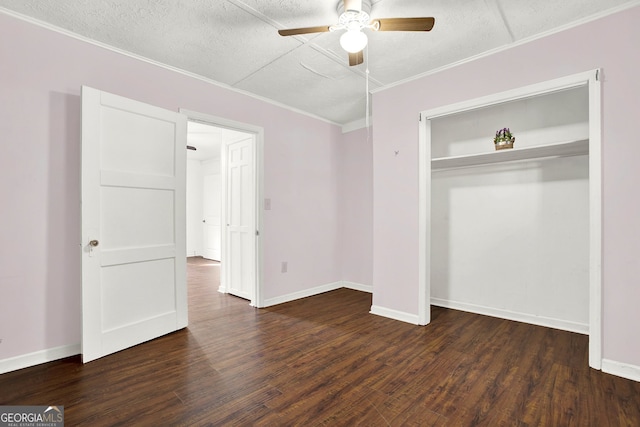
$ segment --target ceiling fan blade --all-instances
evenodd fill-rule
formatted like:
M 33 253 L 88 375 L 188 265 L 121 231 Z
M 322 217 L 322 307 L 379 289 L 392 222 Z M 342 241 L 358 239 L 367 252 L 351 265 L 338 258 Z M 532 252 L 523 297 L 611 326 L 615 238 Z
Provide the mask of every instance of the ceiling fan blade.
M 360 51 L 355 53 L 349 53 L 349 65 L 352 66 L 358 65 L 363 63 L 364 59 L 363 52 L 363 50 Z
M 278 30 L 278 33 L 282 36 L 287 36 L 305 34 L 313 33 L 326 32 L 330 31 L 329 26 L 317 26 L 315 27 L 298 28 L 292 29 L 288 29 Z
M 418 17 L 416 18 L 386 18 L 374 20 L 372 24 L 379 23 L 378 31 L 430 31 L 433 27 L 435 23 L 435 19 L 432 17 Z

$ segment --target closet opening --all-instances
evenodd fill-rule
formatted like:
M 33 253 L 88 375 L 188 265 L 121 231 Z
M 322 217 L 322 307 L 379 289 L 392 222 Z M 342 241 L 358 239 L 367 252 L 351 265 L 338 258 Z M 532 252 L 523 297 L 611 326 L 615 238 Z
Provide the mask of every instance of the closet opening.
M 434 305 L 535 324 L 590 335 L 589 365 L 599 370 L 601 366 L 601 261 L 600 84 L 597 78 L 598 71 L 592 71 L 421 113 L 420 133 L 420 324 L 429 324 L 429 306 Z M 508 127 L 515 136 L 514 149 L 495 150 L 493 139 L 496 131 Z

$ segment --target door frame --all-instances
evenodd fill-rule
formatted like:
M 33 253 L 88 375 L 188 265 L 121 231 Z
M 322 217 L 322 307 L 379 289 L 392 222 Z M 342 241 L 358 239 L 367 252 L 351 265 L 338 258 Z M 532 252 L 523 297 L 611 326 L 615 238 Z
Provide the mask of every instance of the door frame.
M 253 296 L 249 304 L 254 307 L 260 308 L 264 307 L 263 282 L 263 253 L 262 242 L 263 216 L 261 200 L 263 199 L 264 185 L 263 152 L 264 154 L 264 130 L 262 127 L 232 120 L 208 114 L 180 108 L 179 112 L 187 116 L 187 120 L 217 127 L 225 128 L 254 135 L 255 143 L 255 167 L 254 171 L 255 183 L 255 207 L 256 229 L 255 280 Z M 221 287 L 225 289 L 224 276 L 224 265 L 225 259 L 228 259 L 227 249 L 223 239 L 221 251 Z M 221 175 L 227 172 L 221 170 Z M 222 235 L 224 240 L 225 233 L 223 231 Z M 224 205 L 222 214 L 224 215 Z M 222 223 L 226 220 L 223 218 Z M 224 180 L 224 176 L 220 177 Z
M 431 119 L 505 102 L 567 89 L 584 86 L 588 88 L 589 98 L 589 233 L 589 366 L 595 369 L 602 369 L 602 148 L 601 69 L 596 69 L 584 72 L 453 104 L 420 112 L 418 149 L 419 155 L 419 208 L 419 275 L 418 316 L 420 325 L 427 325 L 430 321 L 431 286 L 430 282 L 431 224 Z

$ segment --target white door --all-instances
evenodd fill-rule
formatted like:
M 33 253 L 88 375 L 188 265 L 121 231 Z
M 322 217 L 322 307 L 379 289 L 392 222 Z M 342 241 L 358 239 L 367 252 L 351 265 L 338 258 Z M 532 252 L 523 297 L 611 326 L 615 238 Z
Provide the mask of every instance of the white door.
M 221 192 L 220 174 L 206 174 L 203 179 L 203 215 L 204 245 L 203 257 L 209 259 L 219 261 L 221 260 Z
M 226 256 L 223 261 L 226 291 L 234 295 L 251 300 L 254 298 L 254 294 L 256 279 L 256 240 L 257 236 L 255 196 L 256 192 L 256 180 L 254 175 L 255 165 L 255 137 L 241 141 L 225 144 L 225 186 L 225 211 L 226 228 L 225 232 Z
M 187 326 L 186 254 L 186 116 L 83 86 L 82 95 L 82 351 L 84 363 Z

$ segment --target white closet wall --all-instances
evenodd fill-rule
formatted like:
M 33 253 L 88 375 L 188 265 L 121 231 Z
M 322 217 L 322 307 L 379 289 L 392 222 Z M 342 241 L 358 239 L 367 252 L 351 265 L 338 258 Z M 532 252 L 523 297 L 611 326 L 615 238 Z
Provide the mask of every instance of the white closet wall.
M 431 304 L 462 309 L 587 333 L 589 322 L 589 175 L 588 154 L 566 157 L 533 159 L 461 168 L 433 169 L 431 186 Z M 586 139 L 589 135 L 588 88 L 582 87 L 437 118 L 431 121 L 432 159 L 493 152 L 492 140 L 496 130 L 508 126 L 516 137 L 515 149 Z

